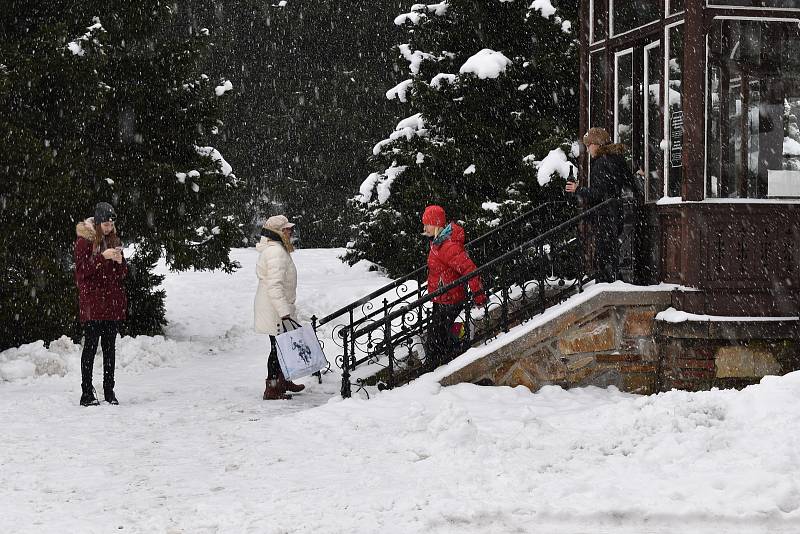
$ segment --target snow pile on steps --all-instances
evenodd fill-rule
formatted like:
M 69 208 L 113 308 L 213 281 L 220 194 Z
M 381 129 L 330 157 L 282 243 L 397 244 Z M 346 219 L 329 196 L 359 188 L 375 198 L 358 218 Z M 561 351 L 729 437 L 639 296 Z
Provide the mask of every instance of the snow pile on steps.
M 678 285 L 662 283 L 649 286 L 639 286 L 619 281 L 611 283 L 600 283 L 590 282 L 583 287 L 583 291 L 572 295 L 565 301 L 547 308 L 544 312 L 536 315 L 526 322 L 513 326 L 507 333 L 503 333 L 483 344 L 475 345 L 450 362 L 434 370 L 430 375 L 437 381 L 441 380 L 472 363 L 493 353 L 501 348 L 562 315 L 567 313 L 574 308 L 605 292 L 670 292 L 678 289 L 688 291 L 693 289 Z M 472 311 L 473 317 L 480 318 L 484 310 L 476 309 Z M 521 288 L 515 287 L 512 296 L 514 298 L 521 294 Z M 491 297 L 494 304 L 500 305 L 497 295 Z

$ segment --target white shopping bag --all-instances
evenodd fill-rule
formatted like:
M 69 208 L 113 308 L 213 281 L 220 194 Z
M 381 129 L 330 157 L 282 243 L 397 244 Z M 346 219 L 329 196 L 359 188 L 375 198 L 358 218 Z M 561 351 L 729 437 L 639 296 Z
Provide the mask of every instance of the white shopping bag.
M 283 321 L 285 332 L 276 336 L 276 342 L 279 362 L 286 380 L 293 380 L 310 375 L 328 366 L 327 360 L 311 325 L 301 325 L 291 319 Z

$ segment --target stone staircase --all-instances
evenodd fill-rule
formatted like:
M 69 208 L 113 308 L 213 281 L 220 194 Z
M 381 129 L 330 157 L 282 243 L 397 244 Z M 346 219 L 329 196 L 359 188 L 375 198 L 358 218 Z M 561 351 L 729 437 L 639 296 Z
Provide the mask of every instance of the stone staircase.
M 657 314 L 671 307 L 676 290 L 667 286 L 635 290 L 630 286 L 618 291 L 613 285 L 601 288 L 596 286 L 549 311 L 546 315 L 519 327 L 527 330 L 523 335 L 507 335 L 509 341 L 486 355 L 446 374 L 440 381 L 444 386 L 467 382 L 485 385 L 512 386 L 523 385 L 534 391 L 545 385 L 556 385 L 567 388 L 593 385 L 601 387 L 614 386 L 625 392 L 649 394 L 674 388 L 697 391 L 717 387 L 741 387 L 758 382 L 765 375 L 786 373 L 800 369 L 800 321 L 796 318 L 697 318 L 679 324 L 656 319 Z
M 594 385 L 603 387 L 613 385 L 622 390 L 638 393 L 651 393 L 657 390 L 657 380 L 659 356 L 654 335 L 654 321 L 656 314 L 670 306 L 670 291 L 616 291 L 609 289 L 595 293 L 574 306 L 569 300 L 555 308 L 564 308 L 560 314 L 557 309 L 547 314 L 547 319 L 533 320 L 526 326 L 530 331 L 482 358 L 467 365 L 445 377 L 440 383 L 447 385 L 468 382 L 490 385 L 525 386 L 534 391 L 545 385 L 557 385 L 567 387 Z

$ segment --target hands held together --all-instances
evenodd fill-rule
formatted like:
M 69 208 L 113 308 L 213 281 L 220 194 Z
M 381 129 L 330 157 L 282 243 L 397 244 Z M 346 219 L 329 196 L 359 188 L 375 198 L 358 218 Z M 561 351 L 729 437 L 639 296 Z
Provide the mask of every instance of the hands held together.
M 102 256 L 106 259 L 114 261 L 121 264 L 123 259 L 122 250 L 121 246 L 116 248 L 108 248 L 102 252 Z

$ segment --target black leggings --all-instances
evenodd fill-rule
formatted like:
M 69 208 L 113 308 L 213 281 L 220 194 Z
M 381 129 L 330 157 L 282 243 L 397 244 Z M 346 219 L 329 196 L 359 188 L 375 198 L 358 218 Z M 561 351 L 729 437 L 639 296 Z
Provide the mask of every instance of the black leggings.
M 613 282 L 619 279 L 619 253 L 620 245 L 618 236 L 614 233 L 609 231 L 602 231 L 596 236 L 595 243 L 595 277 L 597 282 Z
M 268 374 L 267 379 L 270 380 L 274 379 L 278 379 L 281 374 L 280 366 L 277 354 L 276 336 L 269 335 L 270 339 L 271 349 L 268 358 L 267 364 Z
M 99 341 L 103 351 L 103 384 L 104 390 L 113 389 L 115 384 L 114 378 L 115 360 L 115 341 L 118 330 L 118 321 L 88 321 L 85 325 L 85 336 L 81 360 L 82 390 L 87 393 L 92 391 L 92 377 L 95 356 Z
M 456 304 L 452 305 L 434 303 L 431 316 L 425 347 L 427 364 L 431 369 L 446 363 L 455 357 L 458 349 L 456 341 L 450 330 L 464 306 Z

